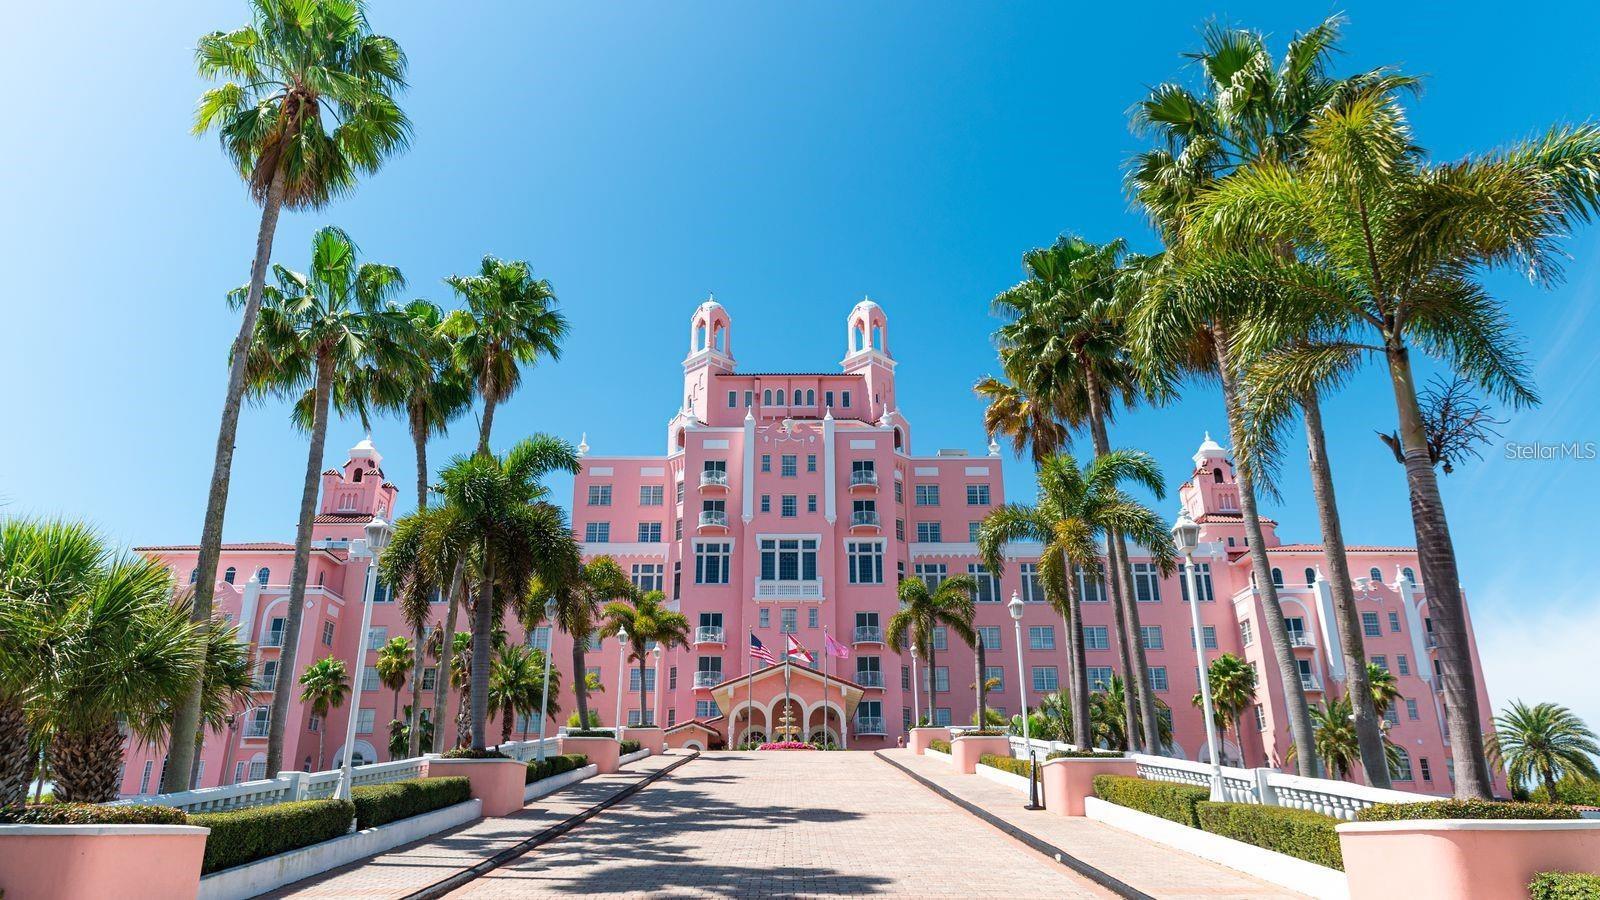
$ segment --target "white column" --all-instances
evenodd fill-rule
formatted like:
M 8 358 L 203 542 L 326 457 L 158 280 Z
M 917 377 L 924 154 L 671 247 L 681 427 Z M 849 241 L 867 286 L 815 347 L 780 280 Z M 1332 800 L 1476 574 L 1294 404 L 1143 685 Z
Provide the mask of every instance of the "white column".
M 257 613 L 262 586 L 253 575 L 248 580 L 244 588 L 242 599 L 240 618 L 237 624 L 237 634 L 240 641 L 247 644 L 251 642 L 253 638 L 255 620 Z
M 742 518 L 745 523 L 752 521 L 754 516 L 754 506 L 756 474 L 755 457 L 756 453 L 755 438 L 755 423 L 752 410 L 748 410 L 744 422 L 743 470 L 741 474 L 742 510 Z
M 1342 647 L 1330 584 L 1318 566 L 1316 570 L 1316 579 L 1312 587 L 1318 613 L 1319 627 L 1325 652 L 1325 663 L 1330 679 L 1343 683 L 1346 677 Z
M 836 455 L 834 451 L 836 425 L 829 408 L 825 413 L 823 421 L 823 444 L 825 481 L 824 488 L 824 511 L 826 520 L 831 526 L 837 519 L 836 502 Z

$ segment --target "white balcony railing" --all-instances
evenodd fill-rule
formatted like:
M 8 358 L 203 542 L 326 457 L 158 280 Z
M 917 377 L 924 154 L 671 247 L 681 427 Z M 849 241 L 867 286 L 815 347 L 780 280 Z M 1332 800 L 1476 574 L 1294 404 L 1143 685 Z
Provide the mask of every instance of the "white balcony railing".
M 695 633 L 695 644 L 725 644 L 725 629 L 720 626 L 698 626 Z
M 269 727 L 268 723 L 261 723 L 251 722 L 246 724 L 244 731 L 244 737 L 249 738 L 264 738 L 268 737 Z
M 726 471 L 714 470 L 706 470 L 701 473 L 699 483 L 701 487 L 728 487 L 728 476 Z
M 704 510 L 699 515 L 699 525 L 702 527 L 727 527 L 728 523 L 727 512 L 720 510 Z
M 823 579 L 800 581 L 791 581 L 763 580 L 758 578 L 755 582 L 754 593 L 756 599 L 821 599 L 823 595 Z
M 880 524 L 879 514 L 875 511 L 870 510 L 852 511 L 851 522 L 851 527 L 878 527 Z
M 272 648 L 281 648 L 284 644 L 285 636 L 283 631 L 269 631 L 261 642 L 261 647 Z
M 705 688 L 712 688 L 722 683 L 723 679 L 723 675 L 721 671 L 712 670 L 710 671 L 698 671 L 694 673 L 694 687 L 698 689 Z
M 868 687 L 879 688 L 883 687 L 883 674 L 881 670 L 858 670 L 855 674 L 855 683 L 864 687 Z
M 856 626 L 854 630 L 854 643 L 884 643 L 883 629 L 879 626 L 871 625 Z
M 1314 675 L 1301 675 L 1301 682 L 1303 691 L 1322 691 L 1322 685 L 1320 679 Z
M 859 735 L 882 735 L 886 733 L 883 717 L 876 717 L 860 716 L 855 719 L 855 732 Z
M 1313 811 L 1345 820 L 1353 819 L 1359 810 L 1380 803 L 1413 803 L 1439 799 L 1432 796 L 1410 792 L 1379 789 L 1343 781 L 1302 777 L 1267 768 L 1246 769 L 1223 765 L 1221 769 L 1224 797 L 1228 802 L 1276 806 Z M 1138 774 L 1145 779 L 1208 786 L 1213 769 L 1208 763 L 1130 753 L 1137 764 Z
M 876 487 L 878 484 L 878 478 L 875 470 L 857 470 L 852 472 L 850 482 L 850 487 L 863 486 L 871 486 Z
M 1297 648 L 1313 648 L 1316 646 L 1312 638 L 1308 634 L 1297 632 L 1290 632 L 1288 636 L 1291 646 Z
M 275 692 L 275 681 L 271 679 L 257 678 L 252 685 L 252 691 L 257 692 L 266 692 L 270 693 Z

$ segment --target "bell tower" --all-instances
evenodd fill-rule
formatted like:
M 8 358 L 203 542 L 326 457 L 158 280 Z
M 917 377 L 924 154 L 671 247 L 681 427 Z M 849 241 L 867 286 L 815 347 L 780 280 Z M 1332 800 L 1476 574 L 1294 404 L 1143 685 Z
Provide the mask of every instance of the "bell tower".
M 864 298 L 852 308 L 847 318 L 847 349 L 842 364 L 845 373 L 863 375 L 869 404 L 866 420 L 875 421 L 898 409 L 895 396 L 894 369 L 896 365 L 889 348 L 889 338 L 886 315 L 880 306 L 869 298 Z

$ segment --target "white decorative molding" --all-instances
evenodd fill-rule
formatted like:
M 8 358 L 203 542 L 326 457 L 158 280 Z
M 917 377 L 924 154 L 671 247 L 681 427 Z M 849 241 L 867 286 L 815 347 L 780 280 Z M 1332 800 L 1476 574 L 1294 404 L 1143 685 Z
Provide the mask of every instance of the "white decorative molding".
M 580 542 L 581 551 L 584 556 L 609 555 L 615 557 L 625 557 L 639 556 L 664 558 L 670 545 L 664 542 L 652 542 L 648 543 L 638 542 L 619 543 L 613 542 Z
M 703 443 L 703 449 L 710 450 L 724 450 L 729 449 L 730 443 L 729 439 L 706 439 Z
M 919 466 L 914 468 L 913 474 L 917 476 L 936 476 L 940 473 L 936 466 Z
M 991 469 L 987 466 L 966 466 L 963 474 L 970 476 L 986 476 L 991 474 Z
M 609 476 L 614 475 L 614 467 L 610 466 L 593 466 L 588 469 L 586 474 L 593 476 Z
M 664 466 L 658 467 L 641 467 L 640 471 L 640 475 L 646 477 L 660 477 L 665 475 L 666 471 Z
M 877 443 L 875 439 L 851 439 L 849 442 L 850 449 L 874 449 Z

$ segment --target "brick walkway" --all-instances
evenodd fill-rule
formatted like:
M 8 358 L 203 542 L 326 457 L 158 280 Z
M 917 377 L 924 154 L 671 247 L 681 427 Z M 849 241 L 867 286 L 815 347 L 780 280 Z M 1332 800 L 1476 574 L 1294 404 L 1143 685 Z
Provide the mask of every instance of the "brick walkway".
M 1054 846 L 1135 889 L 1165 900 L 1231 898 L 1298 898 L 1303 896 L 1222 866 L 1158 844 L 1089 818 L 1058 816 L 1048 812 L 1023 810 L 1024 794 L 983 777 L 958 775 L 949 762 L 928 756 L 918 756 L 906 749 L 882 751 L 889 757 L 961 799 Z M 902 773 L 895 773 L 909 785 L 927 790 Z
M 918 897 L 1107 897 L 1112 895 L 929 792 L 869 753 L 770 752 L 706 754 L 570 833 L 464 887 L 456 896 L 472 897 L 605 895 L 720 898 L 867 895 Z

